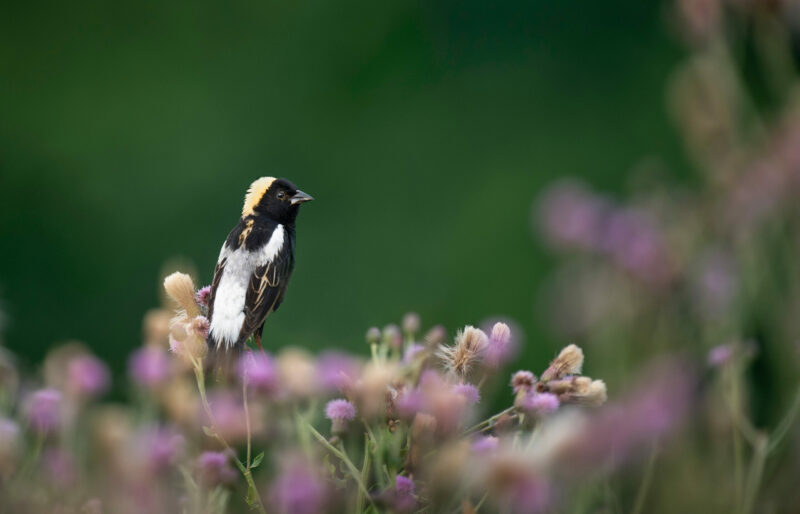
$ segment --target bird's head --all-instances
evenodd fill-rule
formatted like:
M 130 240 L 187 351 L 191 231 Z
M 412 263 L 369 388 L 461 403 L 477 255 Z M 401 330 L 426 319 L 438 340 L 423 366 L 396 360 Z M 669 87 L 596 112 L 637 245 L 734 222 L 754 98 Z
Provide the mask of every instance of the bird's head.
M 314 199 L 311 196 L 297 189 L 295 185 L 286 179 L 270 177 L 261 177 L 252 183 L 246 195 L 242 213 L 242 217 L 253 215 L 262 215 L 282 224 L 293 224 L 298 213 L 300 204 Z

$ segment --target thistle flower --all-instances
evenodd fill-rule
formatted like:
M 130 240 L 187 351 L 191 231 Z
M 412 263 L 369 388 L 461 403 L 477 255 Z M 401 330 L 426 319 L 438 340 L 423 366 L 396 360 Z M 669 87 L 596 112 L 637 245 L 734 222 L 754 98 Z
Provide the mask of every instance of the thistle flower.
M 360 366 L 359 362 L 349 356 L 342 353 L 330 351 L 322 353 L 316 363 L 316 373 L 319 384 L 326 391 L 344 391 L 348 386 L 357 380 L 360 370 Z
M 184 437 L 174 430 L 166 427 L 147 427 L 137 436 L 135 448 L 136 455 L 144 459 L 144 467 L 147 473 L 157 473 L 170 469 L 176 462 L 184 450 L 185 442 Z
M 583 365 L 584 357 L 583 351 L 577 345 L 571 344 L 561 350 L 558 356 L 552 361 L 547 369 L 542 375 L 541 380 L 545 382 L 556 379 L 560 379 L 566 375 L 579 374 Z
M 414 483 L 412 479 L 398 474 L 395 479 L 394 497 L 392 503 L 392 511 L 400 513 L 412 512 L 416 506 L 417 501 L 415 491 Z
M 400 417 L 409 420 L 413 419 L 416 414 L 424 409 L 425 396 L 417 389 L 406 389 L 398 394 L 397 398 L 394 401 L 394 406 L 397 413 Z
M 413 312 L 409 312 L 403 317 L 402 324 L 402 329 L 403 333 L 410 337 L 417 333 L 420 329 L 421 322 L 419 314 Z
M 599 236 L 604 218 L 608 209 L 607 202 L 590 192 L 583 183 L 570 180 L 558 182 L 547 189 L 537 203 L 536 221 L 545 239 L 554 246 L 559 247 L 575 248 L 583 250 L 596 250 L 600 243 Z
M 463 379 L 467 379 L 469 377 L 473 367 L 481 361 L 485 349 L 488 343 L 488 339 L 486 335 L 483 331 L 472 326 L 466 326 L 463 331 L 459 331 L 452 346 L 440 345 L 437 351 L 437 355 L 444 363 L 445 369 L 449 372 Z
M 70 359 L 67 364 L 66 377 L 66 387 L 68 391 L 80 397 L 93 397 L 101 394 L 107 391 L 110 383 L 110 374 L 107 367 L 102 361 L 91 355 L 87 354 L 80 354 Z
M 708 353 L 707 358 L 707 362 L 710 367 L 721 367 L 730 362 L 734 354 L 734 347 L 730 344 L 724 344 L 713 347 Z
M 326 417 L 331 420 L 332 424 L 331 432 L 334 434 L 339 434 L 343 433 L 347 430 L 348 422 L 354 419 L 356 414 L 355 406 L 347 400 L 343 399 L 337 399 L 329 401 L 325 408 Z
M 195 286 L 191 277 L 186 273 L 175 272 L 164 279 L 164 287 L 167 293 L 180 307 L 186 311 L 187 315 L 192 318 L 202 313 L 195 298 Z
M 209 304 L 211 290 L 211 286 L 208 285 L 201 288 L 197 291 L 195 295 L 195 299 L 196 303 L 203 307 L 208 308 Z
M 195 463 L 195 467 L 199 482 L 204 486 L 210 489 L 220 485 L 224 485 L 234 483 L 238 475 L 230 463 L 228 454 L 223 452 L 207 451 L 201 454 L 197 459 Z
M 521 403 L 522 409 L 530 413 L 538 415 L 543 415 L 552 413 L 556 411 L 560 405 L 559 399 L 555 394 L 549 393 L 544 393 L 530 392 L 526 394 Z
M 281 466 L 281 470 L 271 488 L 274 505 L 280 514 L 317 514 L 325 511 L 326 502 L 326 488 L 324 482 L 314 473 L 313 468 L 304 462 L 299 460 L 290 459 Z
M 537 380 L 534 374 L 526 370 L 520 370 L 513 374 L 511 381 L 511 386 L 514 393 L 527 392 L 533 390 Z
M 46 434 L 54 432 L 60 428 L 62 421 L 61 407 L 62 395 L 58 390 L 52 389 L 41 389 L 30 394 L 26 399 L 23 406 L 23 414 L 30 427 L 35 431 L 41 434 Z
M 238 373 L 239 379 L 255 390 L 264 393 L 273 393 L 277 391 L 279 384 L 278 371 L 273 361 L 268 355 L 258 352 L 245 352 L 241 356 L 238 362 Z
M 193 318 L 188 327 L 190 333 L 194 335 L 203 339 L 204 341 L 208 339 L 210 324 L 209 320 L 203 315 L 199 315 Z
M 485 454 L 490 453 L 496 450 L 499 446 L 499 438 L 492 436 L 482 436 L 475 439 L 472 443 L 471 447 L 473 452 L 477 454 Z
M 141 347 L 130 356 L 128 368 L 130 375 L 137 384 L 147 387 L 156 387 L 163 384 L 169 379 L 171 369 L 169 356 L 162 349 L 153 346 Z
M 466 383 L 460 383 L 452 387 L 452 391 L 457 395 L 463 397 L 467 404 L 471 406 L 479 403 L 481 396 L 478 388 L 472 384 Z
M 416 343 L 412 343 L 407 346 L 404 352 L 402 360 L 404 364 L 411 364 L 419 353 L 425 349 L 425 347 L 421 345 Z

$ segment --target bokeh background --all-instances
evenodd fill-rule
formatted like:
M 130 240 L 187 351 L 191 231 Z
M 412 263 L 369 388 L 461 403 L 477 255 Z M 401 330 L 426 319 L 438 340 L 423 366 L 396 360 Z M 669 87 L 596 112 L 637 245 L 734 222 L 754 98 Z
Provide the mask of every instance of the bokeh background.
M 559 176 L 576 174 L 603 191 L 620 191 L 630 170 L 646 164 L 679 181 L 687 170 L 665 104 L 665 82 L 684 51 L 670 30 L 662 3 L 631 0 L 494 2 L 480 0 L 429 2 L 382 1 L 304 2 L 89 2 L 5 3 L 0 10 L 0 294 L 7 317 L 5 344 L 29 363 L 38 362 L 53 344 L 70 338 L 84 341 L 116 371 L 123 371 L 126 355 L 141 342 L 142 313 L 160 302 L 160 278 L 167 268 L 193 268 L 200 284 L 209 283 L 221 242 L 238 218 L 246 186 L 260 175 L 286 176 L 315 197 L 299 218 L 297 267 L 286 302 L 266 326 L 265 341 L 270 348 L 293 344 L 361 350 L 365 328 L 398 321 L 405 311 L 419 311 L 424 325 L 443 323 L 450 329 L 501 314 L 518 322 L 527 340 L 518 365 L 540 367 L 566 342 L 549 335 L 536 308 L 537 289 L 553 262 L 532 232 L 531 207 L 541 188 Z

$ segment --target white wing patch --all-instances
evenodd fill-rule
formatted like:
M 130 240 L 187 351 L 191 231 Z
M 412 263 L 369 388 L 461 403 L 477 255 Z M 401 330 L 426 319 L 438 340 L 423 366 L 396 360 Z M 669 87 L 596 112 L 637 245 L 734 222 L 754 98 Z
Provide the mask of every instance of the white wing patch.
M 257 268 L 271 262 L 284 246 L 285 232 L 283 226 L 279 224 L 274 230 L 267 244 L 260 249 L 249 251 L 242 247 L 233 251 L 223 245 L 220 255 L 220 260 L 227 258 L 215 296 L 213 308 L 213 315 L 210 327 L 210 335 L 218 342 L 218 346 L 224 345 L 231 348 L 238 340 L 240 332 L 245 319 L 245 300 L 250 281 Z

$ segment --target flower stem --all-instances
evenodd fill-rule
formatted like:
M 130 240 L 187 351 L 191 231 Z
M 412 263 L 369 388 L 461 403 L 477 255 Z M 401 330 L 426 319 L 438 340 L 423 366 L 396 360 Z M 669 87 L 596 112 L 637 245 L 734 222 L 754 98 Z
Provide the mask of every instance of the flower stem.
M 658 447 L 657 443 L 653 445 L 637 494 L 634 506 L 632 510 L 632 514 L 640 514 L 643 510 L 644 505 L 653 475 L 658 453 Z
M 472 433 L 482 431 L 487 428 L 491 427 L 492 423 L 498 419 L 505 414 L 508 414 L 514 411 L 515 407 L 512 406 L 498 413 L 470 428 L 464 432 L 464 435 L 468 435 Z
M 344 463 L 361 492 L 372 503 L 369 492 L 361 479 L 361 475 L 358 470 L 344 452 L 334 446 L 310 424 L 306 423 L 307 428 L 322 445 L 337 457 Z

